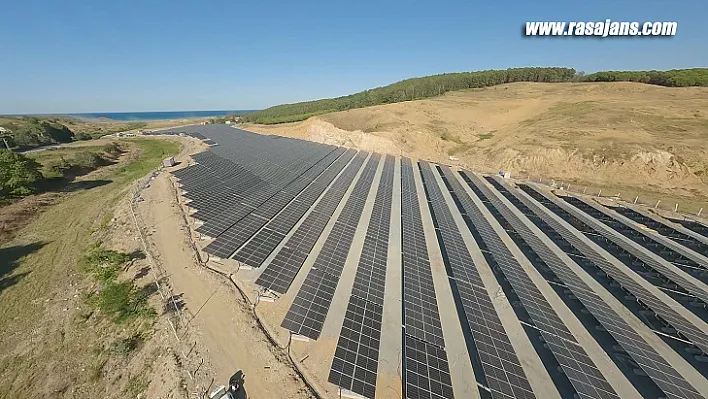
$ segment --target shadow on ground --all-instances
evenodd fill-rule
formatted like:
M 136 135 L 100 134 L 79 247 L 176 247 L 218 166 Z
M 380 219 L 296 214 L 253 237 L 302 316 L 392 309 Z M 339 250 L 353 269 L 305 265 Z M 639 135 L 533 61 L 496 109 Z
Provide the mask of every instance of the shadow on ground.
M 248 397 L 247 392 L 244 386 L 245 380 L 245 375 L 242 370 L 239 370 L 230 378 L 229 383 L 230 386 L 235 383 L 237 383 L 239 387 L 238 391 L 232 392 L 234 399 L 247 399 Z
M 84 181 L 76 181 L 68 183 L 68 184 L 60 189 L 61 192 L 73 192 L 85 190 L 88 190 L 106 185 L 112 183 L 112 180 L 88 180 Z
M 27 275 L 30 272 L 14 273 L 15 269 L 19 267 L 21 259 L 27 255 L 37 251 L 43 247 L 46 243 L 37 242 L 26 245 L 20 245 L 0 248 L 0 294 L 5 289 L 15 284 Z

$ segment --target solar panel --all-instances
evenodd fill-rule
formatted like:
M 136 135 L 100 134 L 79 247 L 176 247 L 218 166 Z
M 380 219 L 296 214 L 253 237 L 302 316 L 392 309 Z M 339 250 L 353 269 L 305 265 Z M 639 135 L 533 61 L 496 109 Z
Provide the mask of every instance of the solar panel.
M 542 260 L 542 264 L 550 268 L 549 273 L 553 273 L 581 303 L 601 326 L 611 334 L 611 340 L 598 341 L 611 358 L 615 355 L 615 346 L 617 342 L 624 350 L 664 392 L 675 395 L 690 392 L 698 394 L 679 374 L 654 351 L 626 321 L 611 308 L 553 252 L 546 247 L 534 232 L 519 218 L 479 180 L 473 177 L 471 179 L 480 190 L 488 194 L 489 204 L 499 211 L 497 217 L 502 218 L 509 223 L 509 228 L 518 233 L 519 239 L 527 243 Z M 635 383 L 635 387 L 646 396 L 651 392 L 643 392 L 643 388 L 648 384 L 645 380 L 637 381 L 633 368 L 624 368 L 625 375 Z M 682 381 L 681 385 L 663 386 L 662 382 L 671 380 L 674 384 Z M 592 334 L 596 329 L 596 325 L 586 325 L 587 330 Z M 645 350 L 641 351 L 637 348 L 650 348 L 652 354 L 647 354 Z M 657 362 L 658 358 L 662 367 L 658 370 L 654 368 Z M 617 361 L 620 367 L 622 362 Z M 561 294 L 562 299 L 567 298 Z
M 357 269 L 352 290 L 329 376 L 330 382 L 366 397 L 374 399 L 376 390 L 376 376 L 378 368 L 378 355 L 380 340 L 388 249 L 388 238 L 392 198 L 394 157 L 387 155 L 384 165 L 367 231 Z
M 453 398 L 450 376 L 440 318 L 427 250 L 412 163 L 410 159 L 404 157 L 401 161 L 401 212 L 402 242 L 403 314 L 404 330 L 402 339 L 404 347 L 404 386 L 406 397 L 415 398 Z
M 322 273 L 332 276 L 335 288 L 345 264 L 364 205 L 366 199 L 373 183 L 373 178 L 379 163 L 380 157 L 377 153 L 372 155 L 363 170 L 343 208 L 316 259 L 312 270 L 308 273 L 302 288 L 298 293 L 293 304 L 281 325 L 294 333 L 306 336 L 312 339 L 318 339 L 325 319 L 320 319 L 320 307 L 327 311 L 334 295 L 334 290 L 330 291 L 328 286 L 321 290 L 317 288 L 314 293 L 309 290 L 316 281 L 320 281 Z M 311 306 L 306 309 L 303 318 L 303 309 L 307 301 L 317 301 L 318 308 L 314 308 L 310 316 Z
M 364 152 L 356 156 L 318 202 L 313 210 L 305 219 L 292 236 L 285 244 L 285 248 L 291 252 L 280 251 L 275 257 L 264 273 L 256 280 L 256 284 L 280 293 L 285 293 L 302 266 L 306 257 L 302 258 L 289 256 L 293 253 L 309 254 L 345 193 L 340 187 L 349 187 L 359 169 L 368 154 Z
M 535 398 L 529 383 L 509 339 L 493 306 L 489 295 L 480 277 L 474 262 L 454 221 L 453 217 L 429 164 L 421 161 L 420 166 L 431 212 L 437 227 L 438 240 L 446 267 L 449 271 L 450 282 L 454 282 L 453 297 L 464 309 L 465 317 L 474 341 L 474 345 L 469 345 L 468 349 L 480 388 L 505 397 L 526 398 Z
M 528 317 L 524 321 L 537 329 L 547 343 L 554 336 L 575 346 L 574 357 L 567 357 L 564 353 L 554 352 L 554 347 L 550 347 L 554 360 L 541 356 L 557 386 L 563 384 L 565 379 L 569 381 L 575 394 L 583 398 L 603 397 L 602 395 L 616 396 L 611 389 L 607 391 L 604 385 L 590 385 L 592 381 L 602 380 L 609 386 L 600 372 L 555 311 L 541 292 L 532 282 L 510 250 L 506 247 L 487 219 L 464 189 L 459 181 L 447 167 L 442 168 L 457 199 L 458 206 L 468 219 L 467 224 L 471 232 L 482 240 L 485 247 L 490 250 L 488 262 L 499 267 L 496 276 L 507 297 L 517 296 L 519 300 L 519 308 L 514 308 L 518 315 L 521 310 Z M 486 207 L 489 199 L 471 180 L 474 176 L 465 172 L 461 172 L 468 185 Z M 557 364 L 562 373 L 553 372 L 556 367 L 550 368 L 550 364 Z M 584 378 L 576 378 L 574 373 L 582 373 Z M 499 272 L 506 279 L 502 280 Z

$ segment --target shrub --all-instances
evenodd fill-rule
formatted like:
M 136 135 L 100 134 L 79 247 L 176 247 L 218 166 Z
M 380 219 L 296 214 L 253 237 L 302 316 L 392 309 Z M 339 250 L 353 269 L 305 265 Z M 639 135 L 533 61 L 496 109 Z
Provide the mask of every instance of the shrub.
M 42 177 L 40 170 L 41 166 L 38 162 L 21 154 L 8 150 L 0 150 L 0 197 L 11 195 L 26 195 L 32 192 L 36 184 Z
M 131 259 L 129 254 L 111 250 L 103 249 L 98 246 L 94 246 L 84 257 L 82 261 L 85 270 L 92 274 L 98 280 L 104 282 L 109 282 L 115 280 L 120 272 L 121 267 Z
M 154 317 L 156 314 L 155 310 L 149 306 L 147 299 L 147 295 L 135 287 L 132 282 L 111 282 L 104 286 L 103 289 L 92 298 L 94 304 L 103 313 L 107 315 L 111 315 L 116 323 L 123 323 L 131 321 L 137 317 Z
M 105 160 L 98 154 L 88 151 L 84 151 L 76 154 L 74 158 L 72 163 L 77 166 L 85 168 L 95 168 L 104 164 Z

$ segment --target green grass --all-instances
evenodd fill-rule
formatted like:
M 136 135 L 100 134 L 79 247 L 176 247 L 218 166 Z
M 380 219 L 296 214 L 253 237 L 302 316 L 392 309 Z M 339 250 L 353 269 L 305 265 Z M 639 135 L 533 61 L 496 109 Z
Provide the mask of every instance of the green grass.
M 490 131 L 490 133 L 485 133 L 477 135 L 478 139 L 477 141 L 481 141 L 490 139 L 494 136 L 493 135 Z
M 75 286 L 83 294 L 97 285 L 91 274 L 83 272 L 80 265 L 84 257 L 93 247 L 86 245 L 93 240 L 91 233 L 106 220 L 112 218 L 116 203 L 125 197 L 135 177 L 142 177 L 151 170 L 160 166 L 163 156 L 162 147 L 170 155 L 176 155 L 180 148 L 177 142 L 146 138 L 120 144 L 131 154 L 119 161 L 139 164 L 132 167 L 105 167 L 95 171 L 96 178 L 110 180 L 110 183 L 59 197 L 56 203 L 46 207 L 11 239 L 0 244 L 2 248 L 28 248 L 26 254 L 17 257 L 16 266 L 10 277 L 19 276 L 13 285 L 3 287 L 0 305 L 0 324 L 6 331 L 37 331 L 35 335 L 21 334 L 0 334 L 0 353 L 12 354 L 17 348 L 29 346 L 33 349 L 20 356 L 0 356 L 0 397 L 15 398 L 27 398 L 29 392 L 46 392 L 46 380 L 65 381 L 84 397 L 100 397 L 107 382 L 100 382 L 109 354 L 105 353 L 97 358 L 93 350 L 128 334 L 122 330 L 139 331 L 151 325 L 148 320 L 137 318 L 135 325 L 124 322 L 118 325 L 97 317 L 97 308 L 76 302 L 79 310 L 70 307 L 68 313 L 53 313 L 54 298 L 71 298 Z M 101 290 L 103 297 L 93 296 L 104 309 L 118 310 L 111 318 L 153 313 L 145 309 L 144 295 L 139 288 L 127 286 Z M 115 347 L 115 351 L 126 351 L 133 343 L 126 342 Z M 64 323 L 65 316 L 74 316 L 71 323 Z M 136 380 L 133 385 L 138 388 L 145 383 Z M 120 397 L 123 389 L 122 383 L 116 395 Z M 59 338 L 59 331 L 67 332 Z M 48 303 L 42 298 L 52 298 Z M 0 262 L 5 260 L 3 251 Z M 33 378 L 39 374 L 44 378 Z
M 94 243 L 83 258 L 81 262 L 83 269 L 99 281 L 104 282 L 109 282 L 116 279 L 123 265 L 132 259 L 130 254 L 106 249 L 100 247 L 99 243 Z
M 121 167 L 116 171 L 120 180 L 134 180 L 142 177 L 152 170 L 156 168 L 163 159 L 170 156 L 175 156 L 179 152 L 180 146 L 179 142 L 168 140 L 142 139 L 135 139 L 131 140 L 124 140 L 140 147 L 141 151 L 139 159 L 127 165 Z
M 134 398 L 145 391 L 146 391 L 149 386 L 150 381 L 145 375 L 142 374 L 129 377 L 128 384 L 126 390 L 129 395 Z
M 100 291 L 89 298 L 89 303 L 93 305 L 104 314 L 112 318 L 112 320 L 118 324 L 126 324 L 131 322 L 138 318 L 153 319 L 156 315 L 156 311 L 148 305 L 147 296 L 130 281 L 124 282 L 108 282 Z
M 109 353 L 120 356 L 127 356 L 134 351 L 143 343 L 144 339 L 141 334 L 133 334 L 131 336 L 117 340 L 118 341 L 113 342 L 109 349 Z

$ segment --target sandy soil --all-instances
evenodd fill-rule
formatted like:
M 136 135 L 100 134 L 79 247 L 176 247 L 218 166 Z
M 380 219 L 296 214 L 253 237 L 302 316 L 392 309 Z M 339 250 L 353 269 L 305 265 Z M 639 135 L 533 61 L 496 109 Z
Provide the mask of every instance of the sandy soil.
M 247 124 L 245 128 L 258 132 L 291 136 L 316 141 L 449 163 L 483 172 L 510 171 L 513 176 L 544 178 L 590 187 L 590 191 L 602 189 L 627 193 L 626 197 L 638 195 L 650 202 L 663 198 L 663 203 L 679 202 L 684 210 L 695 212 L 708 201 L 708 88 L 670 88 L 634 83 L 602 83 L 560 84 L 516 83 L 483 89 L 452 92 L 438 98 L 358 109 L 315 117 L 303 122 L 271 126 Z

